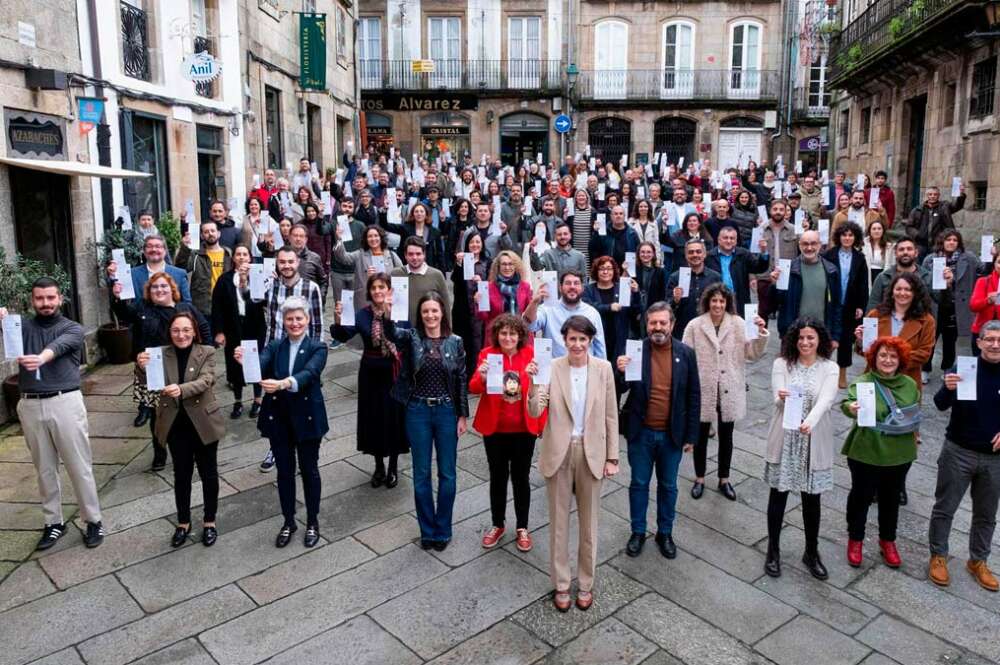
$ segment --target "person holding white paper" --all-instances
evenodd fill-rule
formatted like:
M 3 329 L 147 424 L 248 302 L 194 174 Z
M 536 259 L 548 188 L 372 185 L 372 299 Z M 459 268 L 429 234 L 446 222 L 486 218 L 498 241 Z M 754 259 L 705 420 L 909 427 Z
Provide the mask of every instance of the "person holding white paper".
M 620 301 L 622 275 L 616 262 L 608 255 L 594 259 L 591 266 L 591 281 L 584 289 L 582 297 L 583 302 L 593 307 L 600 315 L 608 357 L 616 358 L 624 353 L 625 343 L 631 331 L 631 323 L 637 311 L 634 306 L 621 306 Z M 619 399 L 627 387 L 621 377 L 616 375 L 616 393 Z M 629 291 L 638 297 L 638 283 L 633 279 L 628 279 Z
M 992 271 L 987 275 L 978 279 L 970 300 L 970 309 L 975 315 L 975 319 L 971 327 L 973 353 L 978 356 L 979 348 L 977 342 L 979 334 L 983 326 L 991 320 L 1000 319 L 1000 253 L 994 255 L 992 263 Z
M 855 328 L 860 324 L 868 301 L 868 268 L 864 255 L 861 250 L 863 240 L 861 228 L 852 222 L 847 222 L 836 229 L 833 234 L 831 246 L 823 255 L 826 260 L 837 266 L 840 283 L 841 311 L 841 333 L 837 349 L 837 361 L 840 368 L 839 386 L 842 390 L 847 387 L 847 370 L 853 363 L 853 341 Z
M 603 256 L 610 256 L 619 266 L 624 262 L 626 253 L 636 252 L 640 239 L 636 231 L 627 224 L 625 208 L 620 205 L 615 205 L 609 211 L 610 222 L 606 226 L 606 236 L 599 233 L 599 223 L 595 222 L 594 226 L 589 235 L 589 242 L 588 249 L 591 266 L 599 258 Z
M 417 304 L 425 294 L 432 291 L 442 296 L 446 304 L 444 312 L 450 326 L 452 320 L 449 293 L 443 273 L 426 262 L 427 243 L 419 237 L 411 236 L 406 239 L 401 246 L 401 252 L 405 259 L 405 266 L 394 268 L 390 273 L 390 277 L 407 277 L 409 286 L 408 319 L 412 325 L 418 318 Z
M 353 275 L 350 283 L 354 293 L 354 308 L 356 313 L 368 304 L 366 289 L 369 276 L 381 272 L 389 272 L 396 267 L 402 267 L 403 263 L 397 254 L 389 249 L 386 231 L 378 226 L 367 226 L 359 235 L 360 242 L 358 248 L 349 252 L 345 243 L 341 242 L 335 229 L 333 239 L 332 260 L 339 265 L 353 265 Z M 331 269 L 331 280 L 335 274 Z M 385 270 L 380 269 L 384 265 Z
M 273 257 L 275 253 L 275 247 L 277 243 L 276 234 L 280 240 L 278 221 L 281 217 L 274 218 L 266 211 L 262 211 L 259 202 L 256 198 L 250 198 L 247 205 L 248 214 L 243 220 L 240 243 L 249 248 L 253 257 L 257 262 L 264 257 Z
M 487 284 L 491 264 L 483 248 L 482 236 L 474 233 L 465 237 L 464 244 L 460 252 L 455 255 L 455 268 L 451 274 L 454 301 L 452 314 L 453 332 L 462 338 L 466 354 L 467 372 L 470 377 L 476 369 L 476 363 L 487 329 L 486 318 L 478 309 L 477 291 L 480 283 Z M 472 279 L 465 279 L 465 272 L 461 266 L 470 263 L 472 268 Z
M 552 341 L 554 359 L 566 354 L 561 329 L 566 320 L 575 315 L 583 316 L 594 325 L 596 332 L 588 347 L 591 353 L 600 358 L 606 357 L 606 348 L 602 321 L 600 315 L 594 307 L 581 300 L 584 289 L 582 274 L 571 271 L 567 271 L 558 278 L 559 298 L 555 303 L 548 304 L 549 284 L 544 284 L 535 291 L 528 307 L 524 310 L 523 317 L 529 325 L 529 331 L 533 333 L 541 331 L 542 336 Z
M 886 212 L 879 201 L 879 207 L 875 209 L 868 207 L 868 201 L 864 190 L 855 190 L 851 195 L 850 203 L 847 209 L 838 211 L 833 217 L 830 229 L 830 234 L 835 234 L 839 227 L 853 220 L 859 227 L 863 226 L 862 233 L 872 222 L 879 221 L 888 227 L 888 220 Z
M 735 228 L 728 226 L 718 229 L 717 246 L 709 250 L 705 263 L 707 268 L 719 272 L 723 283 L 735 294 L 737 311 L 742 312 L 745 306 L 751 302 L 750 292 L 752 275 L 768 270 L 770 262 L 766 241 L 761 238 L 757 246 L 749 249 L 738 246 L 738 233 Z
M 174 259 L 175 265 L 186 270 L 188 274 L 192 301 L 196 308 L 208 317 L 212 314 L 212 294 L 218 279 L 232 268 L 232 251 L 220 244 L 220 230 L 216 221 L 209 219 L 200 224 L 200 244 L 197 250 L 190 249 L 185 235 Z
M 492 260 L 487 278 L 488 300 L 484 308 L 481 295 L 476 297 L 476 316 L 483 321 L 488 329 L 493 319 L 503 313 L 522 315 L 531 300 L 532 294 L 530 273 L 518 254 L 510 250 L 503 250 Z
M 217 281 L 213 294 L 211 324 L 215 344 L 224 348 L 227 383 L 232 387 L 234 398 L 230 418 L 237 419 L 243 415 L 242 395 L 245 384 L 242 369 L 233 357 L 234 351 L 243 341 L 252 339 L 257 341 L 259 350 L 264 348 L 266 331 L 265 306 L 262 300 L 251 299 L 249 273 L 251 266 L 251 257 L 248 248 L 238 244 L 233 255 L 233 268 Z M 253 399 L 249 413 L 249 418 L 256 418 L 259 413 L 262 393 L 259 382 L 252 385 Z
M 216 518 L 219 490 L 219 480 L 216 460 L 218 443 L 226 432 L 224 419 L 214 394 L 215 378 L 214 347 L 205 344 L 199 333 L 199 325 L 192 312 L 177 312 L 168 323 L 169 343 L 163 346 L 162 358 L 165 384 L 157 404 L 156 437 L 168 445 L 173 463 L 174 494 L 177 511 L 177 524 L 170 545 L 176 549 L 186 543 L 191 531 L 191 497 L 193 472 L 196 466 L 202 487 L 204 516 L 201 543 L 207 547 L 214 545 L 218 537 Z M 149 362 L 149 355 L 144 352 L 138 355 L 137 364 L 144 369 Z
M 521 317 L 505 313 L 492 320 L 489 330 L 489 343 L 477 357 L 477 368 L 469 380 L 469 393 L 481 395 L 473 426 L 483 436 L 490 477 L 490 500 L 492 525 L 482 538 L 482 547 L 489 550 L 497 545 L 505 532 L 508 477 L 512 486 L 516 519 L 515 544 L 520 552 L 530 551 L 533 545 L 528 529 L 531 488 L 529 478 L 536 439 L 545 427 L 546 413 L 534 418 L 528 411 L 528 401 L 532 381 L 526 369 L 534 363 L 534 351 L 526 325 Z M 501 359 L 502 389 L 501 394 L 489 394 L 487 387 L 487 358 L 498 355 Z
M 942 411 L 952 409 L 942 449 L 937 461 L 938 467 L 934 506 L 931 513 L 928 539 L 930 552 L 929 579 L 939 586 L 948 586 L 950 582 L 948 570 L 949 538 L 954 517 L 967 491 L 971 486 L 972 515 L 966 569 L 981 587 L 992 592 L 1000 591 L 1000 584 L 988 566 L 1000 497 L 1000 321 L 990 320 L 981 327 L 977 344 L 980 354 L 975 380 L 978 401 L 957 400 L 958 385 L 966 379 L 952 371 L 945 375 L 943 384 L 934 397 L 935 406 Z
M 773 201 L 769 209 L 770 218 L 761 235 L 768 251 L 769 267 L 764 271 L 753 275 L 757 282 L 757 291 L 760 315 L 766 320 L 772 317 L 777 311 L 779 300 L 774 279 L 772 279 L 773 271 L 778 268 L 782 260 L 792 261 L 799 253 L 799 239 L 792 224 L 785 220 L 787 207 L 782 200 Z
M 401 224 L 385 223 L 385 227 L 388 231 L 399 234 L 403 238 L 417 237 L 425 242 L 425 260 L 428 265 L 439 271 L 444 270 L 443 245 L 440 230 L 432 226 L 429 207 L 422 203 L 417 203 L 408 210 L 407 220 Z M 400 245 L 400 258 L 406 261 L 404 246 Z
M 953 218 L 954 214 L 963 209 L 966 198 L 964 183 L 960 188 L 960 194 L 949 202 L 940 201 L 940 191 L 938 187 L 929 187 L 926 191 L 926 199 L 923 204 L 914 208 L 907 219 L 903 220 L 903 227 L 907 236 L 915 241 L 919 251 L 918 264 L 923 262 L 923 258 L 928 254 L 939 233 L 946 230 L 956 228 Z
M 673 333 L 679 339 L 683 336 L 683 332 L 688 323 L 699 315 L 699 307 L 703 291 L 713 284 L 723 282 L 719 273 L 706 267 L 705 262 L 707 251 L 706 245 L 701 238 L 692 238 L 685 243 L 684 250 L 687 267 L 691 273 L 686 296 L 681 283 L 680 267 L 671 274 L 667 284 L 667 294 L 671 299 L 676 317 Z
M 355 324 L 351 326 L 342 325 L 343 305 L 340 301 L 335 306 L 335 323 L 330 330 L 331 336 L 344 344 L 356 335 L 361 337 L 363 350 L 358 372 L 358 411 L 356 427 L 357 451 L 374 457 L 375 467 L 371 480 L 371 487 L 384 486 L 390 490 L 398 485 L 398 456 L 409 452 L 403 408 L 390 394 L 400 368 L 399 350 L 395 342 L 397 338 L 397 324 L 391 320 L 391 284 L 385 274 L 370 275 L 366 281 L 366 304 L 355 313 Z
M 769 334 L 766 321 L 758 316 L 752 322 L 758 337 L 751 341 L 746 336 L 747 322 L 737 314 L 735 294 L 723 283 L 709 285 L 703 292 L 700 307 L 702 314 L 689 323 L 683 335 L 683 343 L 694 350 L 698 366 L 701 390 L 701 402 L 699 435 L 694 451 L 695 481 L 690 493 L 693 499 L 700 499 L 704 490 L 708 441 L 712 423 L 718 421 L 718 490 L 729 500 L 736 501 L 736 493 L 729 481 L 735 423 L 746 415 L 746 364 L 760 358 L 764 353 Z
M 772 390 L 775 406 L 768 435 L 765 458 L 764 481 L 770 488 L 767 513 L 768 531 L 768 546 L 764 571 L 770 577 L 781 577 L 780 536 L 789 492 L 800 492 L 805 535 L 805 550 L 802 561 L 815 578 L 825 580 L 829 576 L 817 550 L 820 519 L 820 494 L 833 488 L 833 459 L 834 435 L 829 412 L 837 397 L 838 366 L 830 358 L 833 351 L 833 340 L 822 321 L 813 318 L 797 319 L 783 336 L 779 354 L 772 366 Z M 803 397 L 803 421 L 797 430 L 783 428 L 785 398 L 789 396 L 791 386 L 797 386 Z
M 277 279 L 273 281 L 266 296 L 267 333 L 265 338 L 267 343 L 280 338 L 285 334 L 280 310 L 286 298 L 294 296 L 304 297 L 310 304 L 309 335 L 317 341 L 322 340 L 323 330 L 323 303 L 319 285 L 302 277 L 299 270 L 300 261 L 298 252 L 290 246 L 280 248 L 276 255 L 276 267 Z
M 821 245 L 818 233 L 814 231 L 806 231 L 799 239 L 800 256 L 792 260 L 787 274 L 788 286 L 786 290 L 777 290 L 778 331 L 782 336 L 798 318 L 814 318 L 822 321 L 833 338 L 835 349 L 841 336 L 842 304 L 840 276 L 838 266 L 822 257 L 820 251 Z M 781 276 L 776 270 L 772 275 L 772 281 L 778 282 Z
M 910 344 L 898 337 L 882 337 L 875 342 L 865 355 L 867 363 L 866 371 L 852 382 L 841 405 L 844 414 L 856 420 L 861 412 L 859 383 L 874 386 L 873 402 L 875 425 L 868 428 L 856 422 L 847 435 L 840 454 L 846 455 L 852 481 L 846 508 L 848 528 L 847 561 L 853 567 L 860 567 L 863 556 L 863 543 L 869 507 L 874 497 L 878 497 L 879 543 L 882 560 L 891 568 L 900 568 L 901 560 L 895 544 L 899 509 L 898 496 L 905 484 L 906 473 L 917 456 L 917 434 L 920 397 L 920 386 L 903 372 L 911 351 Z M 898 407 L 905 416 L 901 419 L 891 412 L 892 406 Z
M 862 251 L 869 269 L 868 286 L 870 290 L 874 282 L 883 270 L 891 268 L 895 265 L 895 242 L 889 240 L 886 234 L 887 227 L 882 221 L 872 221 L 865 233 L 865 239 L 862 246 Z

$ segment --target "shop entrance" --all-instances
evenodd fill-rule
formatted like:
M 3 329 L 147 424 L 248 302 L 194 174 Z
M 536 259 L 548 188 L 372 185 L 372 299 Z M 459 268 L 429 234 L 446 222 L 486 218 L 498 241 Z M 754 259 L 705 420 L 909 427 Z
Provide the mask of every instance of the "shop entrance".
M 448 112 L 428 114 L 421 119 L 421 152 L 425 158 L 431 161 L 450 153 L 454 161 L 458 162 L 471 149 L 470 138 L 470 123 L 467 117 L 460 114 Z
M 548 155 L 549 121 L 546 117 L 530 113 L 517 113 L 500 118 L 500 156 L 504 165 L 519 166 L 526 160 L 533 163 L 541 153 L 543 163 L 548 162 Z

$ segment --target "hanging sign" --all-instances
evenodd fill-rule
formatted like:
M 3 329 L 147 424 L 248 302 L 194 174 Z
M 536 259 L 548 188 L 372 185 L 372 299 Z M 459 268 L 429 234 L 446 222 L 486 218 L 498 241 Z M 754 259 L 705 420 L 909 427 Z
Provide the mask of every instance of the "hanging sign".
M 182 62 L 181 71 L 182 76 L 187 80 L 197 83 L 205 83 L 213 81 L 221 74 L 222 64 L 213 55 L 206 51 L 188 55 Z
M 326 14 L 312 13 L 300 13 L 300 75 L 299 79 L 300 87 L 304 90 L 326 90 Z

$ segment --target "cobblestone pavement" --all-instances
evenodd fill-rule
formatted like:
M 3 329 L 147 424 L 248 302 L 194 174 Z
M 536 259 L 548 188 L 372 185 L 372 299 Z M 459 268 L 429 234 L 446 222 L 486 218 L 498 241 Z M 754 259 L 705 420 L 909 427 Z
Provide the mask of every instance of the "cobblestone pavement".
M 490 524 L 487 463 L 479 436 L 469 433 L 460 442 L 454 542 L 442 553 L 419 549 L 408 457 L 402 457 L 400 485 L 392 490 L 368 486 L 373 463 L 355 450 L 357 351 L 345 347 L 330 354 L 324 388 L 332 428 L 322 448 L 321 546 L 306 551 L 298 538 L 284 550 L 272 545 L 281 521 L 274 476 L 256 468 L 268 447 L 246 416 L 231 426 L 219 452 L 221 491 L 218 544 L 209 550 L 196 543 L 170 550 L 174 518 L 171 468 L 153 475 L 148 435 L 132 426 L 131 366 L 101 367 L 85 382 L 95 464 L 109 537 L 97 550 L 84 549 L 78 522 L 49 553 L 32 554 L 41 520 L 33 468 L 16 424 L 0 434 L 0 665 L 164 663 L 341 663 L 355 665 L 570 663 L 864 665 L 1000 662 L 1000 597 L 979 589 L 963 569 L 971 514 L 967 498 L 955 519 L 951 588 L 940 590 L 925 580 L 926 536 L 945 417 L 930 407 L 919 459 L 908 475 L 910 503 L 900 513 L 901 570 L 890 570 L 877 559 L 877 529 L 870 528 L 862 567 L 853 570 L 845 564 L 845 508 L 850 474 L 838 455 L 834 490 L 823 495 L 821 550 L 831 576 L 827 583 L 813 580 L 798 561 L 803 541 L 801 511 L 792 497 L 783 536 L 785 575 L 777 581 L 764 576 L 766 486 L 762 483 L 764 437 L 770 416 L 769 376 L 776 340 L 771 340 L 769 356 L 753 365 L 750 375 L 751 416 L 737 425 L 733 480 L 740 500 L 733 504 L 714 491 L 713 462 L 709 467 L 708 490 L 700 501 L 691 500 L 692 457 L 685 456 L 675 533 L 680 555 L 668 562 L 650 544 L 637 560 L 623 556 L 628 527 L 628 467 L 603 487 L 595 603 L 589 612 L 556 613 L 549 600 L 547 511 L 542 478 L 534 470 L 531 517 L 535 549 L 519 554 L 508 532 L 501 546 L 487 553 L 478 541 Z M 837 413 L 835 427 L 842 437 L 850 423 Z M 218 392 L 224 405 L 232 400 L 223 386 Z M 655 500 L 648 520 L 655 530 Z

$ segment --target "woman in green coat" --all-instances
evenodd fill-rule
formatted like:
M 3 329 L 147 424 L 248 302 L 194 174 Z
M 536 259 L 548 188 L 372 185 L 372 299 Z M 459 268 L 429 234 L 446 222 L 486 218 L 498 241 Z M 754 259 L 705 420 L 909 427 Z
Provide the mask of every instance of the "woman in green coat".
M 860 384 L 875 384 L 875 427 L 861 426 L 856 422 L 848 434 L 841 452 L 847 456 L 852 482 L 846 508 L 849 536 L 847 551 L 848 563 L 855 568 L 861 565 L 862 548 L 869 505 L 877 494 L 878 500 L 879 539 L 882 558 L 889 567 L 897 568 L 902 564 L 895 543 L 899 506 L 898 497 L 910 465 L 917 456 L 917 418 L 906 408 L 920 403 L 920 389 L 916 382 L 902 371 L 907 366 L 911 353 L 910 344 L 898 337 L 883 337 L 876 340 L 866 352 L 867 370 L 849 386 L 847 398 L 842 403 L 843 413 L 857 419 L 861 410 L 858 394 Z M 891 406 L 890 401 L 896 405 L 895 415 Z

